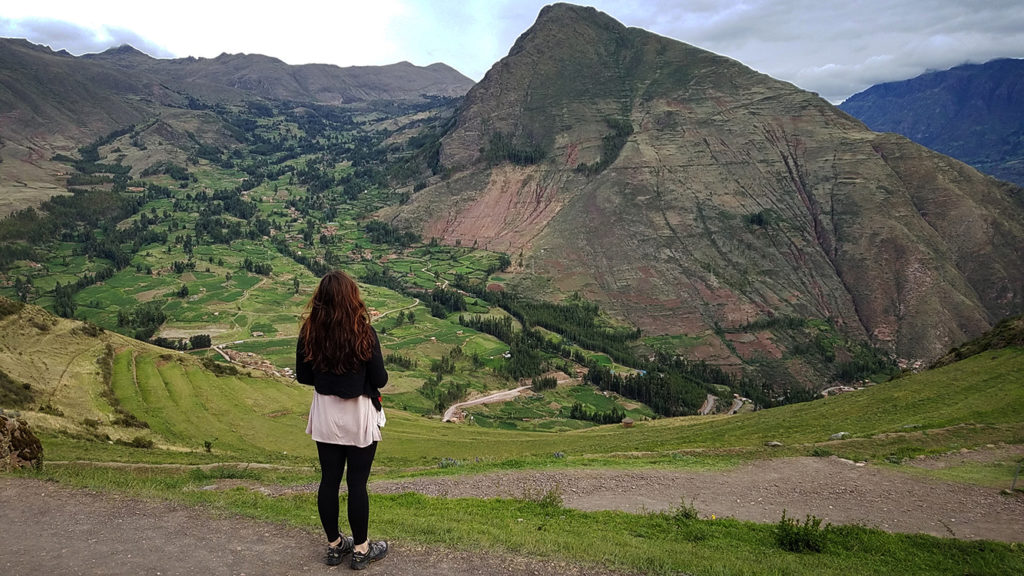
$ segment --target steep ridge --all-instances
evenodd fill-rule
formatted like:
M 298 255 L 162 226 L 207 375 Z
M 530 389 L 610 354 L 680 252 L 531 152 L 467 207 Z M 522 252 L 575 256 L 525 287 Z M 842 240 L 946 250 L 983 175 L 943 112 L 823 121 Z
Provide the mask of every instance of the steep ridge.
M 693 355 L 722 363 L 781 354 L 773 345 L 745 352 L 735 343 L 771 337 L 754 330 L 738 335 L 749 322 L 782 315 L 829 320 L 849 335 L 887 347 L 902 357 L 931 359 L 1023 307 L 1024 208 L 1021 188 L 993 180 L 966 165 L 891 134 L 878 134 L 817 96 L 748 69 L 740 63 L 639 29 L 627 28 L 595 9 L 559 4 L 543 8 L 535 24 L 466 96 L 455 124 L 441 142 L 440 161 L 452 176 L 418 193 L 407 207 L 384 214 L 400 225 L 421 229 L 425 235 L 522 254 L 526 267 L 548 276 L 561 292 L 578 291 L 649 334 L 709 335 Z
M 967 64 L 943 71 L 929 72 L 908 80 L 879 84 L 852 96 L 839 105 L 841 109 L 863 121 L 873 130 L 899 133 L 923 145 L 956 158 L 998 178 L 1024 186 L 1024 59 L 1000 59 L 981 64 Z

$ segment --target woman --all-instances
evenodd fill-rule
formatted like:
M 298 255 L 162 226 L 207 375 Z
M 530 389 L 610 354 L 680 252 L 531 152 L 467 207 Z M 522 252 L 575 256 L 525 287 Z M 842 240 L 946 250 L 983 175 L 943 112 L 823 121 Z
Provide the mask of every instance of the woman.
M 381 436 L 377 423 L 377 412 L 380 408 L 379 390 L 388 380 L 378 338 L 370 323 L 368 311 L 352 278 L 340 271 L 333 271 L 323 277 L 307 306 L 297 343 L 296 358 L 297 381 L 315 388 L 306 432 L 316 441 L 322 474 L 317 500 L 319 515 L 328 540 L 326 563 L 331 566 L 341 564 L 343 556 L 351 551 L 351 568 L 359 570 L 387 555 L 389 545 L 384 541 L 370 542 L 367 537 L 369 510 L 367 482 L 378 442 Z M 347 461 L 348 516 L 352 537 L 343 537 L 339 531 L 339 487 Z

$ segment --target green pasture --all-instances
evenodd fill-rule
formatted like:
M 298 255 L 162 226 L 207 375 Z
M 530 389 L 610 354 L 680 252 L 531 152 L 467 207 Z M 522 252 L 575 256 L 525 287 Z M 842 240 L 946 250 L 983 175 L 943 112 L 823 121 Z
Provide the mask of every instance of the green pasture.
M 639 421 L 630 430 L 613 424 L 566 432 L 520 431 L 512 432 L 475 425 L 442 423 L 396 407 L 412 401 L 410 392 L 415 384 L 403 371 L 396 371 L 395 395 L 384 389 L 390 410 L 388 429 L 377 458 L 385 466 L 403 468 L 434 465 L 443 458 L 494 463 L 505 461 L 549 461 L 554 452 L 564 453 L 563 465 L 580 465 L 618 453 L 644 454 L 653 462 L 673 462 L 673 454 L 696 449 L 760 457 L 784 454 L 808 454 L 822 451 L 854 459 L 884 460 L 894 454 L 907 456 L 935 453 L 998 442 L 1024 444 L 1024 392 L 1019 384 L 1019 374 L 1024 373 L 1024 349 L 1008 349 L 971 358 L 951 366 L 836 397 L 732 416 L 692 417 Z M 172 450 L 135 451 L 147 461 L 182 460 L 181 450 L 195 450 L 213 435 L 219 439 L 215 445 L 225 458 L 275 462 L 296 457 L 311 458 L 314 452 L 303 432 L 310 389 L 273 378 L 218 377 L 201 370 L 181 355 L 148 353 L 135 356 L 133 376 L 131 352 L 118 354 L 114 382 L 117 396 L 125 407 L 152 427 L 145 433 Z M 57 452 L 59 460 L 76 458 L 76 444 L 55 434 L 47 437 L 47 449 Z M 830 442 L 829 435 L 842 431 L 851 434 L 851 439 Z M 769 440 L 784 443 L 781 449 L 764 448 Z

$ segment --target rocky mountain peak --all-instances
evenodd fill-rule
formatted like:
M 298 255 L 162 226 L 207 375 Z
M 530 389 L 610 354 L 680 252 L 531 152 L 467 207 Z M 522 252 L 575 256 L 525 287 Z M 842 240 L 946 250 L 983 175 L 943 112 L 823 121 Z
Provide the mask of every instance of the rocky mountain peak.
M 423 235 L 516 253 L 555 283 L 599 301 L 614 314 L 650 333 L 699 335 L 703 343 L 697 356 L 724 364 L 759 357 L 781 359 L 785 344 L 761 333 L 739 334 L 751 323 L 780 316 L 824 319 L 849 335 L 889 348 L 903 357 L 934 358 L 954 343 L 987 330 L 993 320 L 1019 310 L 1024 302 L 1024 274 L 1018 262 L 1024 247 L 1024 214 L 1012 191 L 965 165 L 890 134 L 877 134 L 814 94 L 759 73 L 731 59 L 636 28 L 628 28 L 594 9 L 558 4 L 544 8 L 536 22 L 467 95 L 452 129 L 441 142 L 440 161 L 455 176 L 421 192 L 396 218 L 397 223 L 422 229 Z

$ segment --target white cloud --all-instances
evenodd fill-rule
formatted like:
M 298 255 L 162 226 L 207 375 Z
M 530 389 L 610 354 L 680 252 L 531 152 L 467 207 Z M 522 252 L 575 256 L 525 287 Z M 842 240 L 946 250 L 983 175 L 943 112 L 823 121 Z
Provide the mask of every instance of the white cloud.
M 384 64 L 404 60 L 423 65 L 441 60 L 477 80 L 506 53 L 517 37 L 531 25 L 547 0 L 390 0 L 322 2 L 303 0 L 268 5 L 258 2 L 220 2 L 184 0 L 167 5 L 144 2 L 50 0 L 46 2 L 8 2 L 0 7 L 0 35 L 21 36 L 75 53 L 101 50 L 125 41 L 155 56 L 215 56 L 223 52 L 263 53 L 291 63 Z M 841 2 L 829 0 L 594 0 L 591 4 L 627 25 L 639 27 L 737 59 L 754 69 L 814 91 L 835 102 L 874 83 L 909 78 L 930 69 L 942 69 L 966 62 L 983 62 L 996 57 L 1024 57 L 1024 13 L 1018 0 L 967 2 L 960 0 L 866 0 Z

